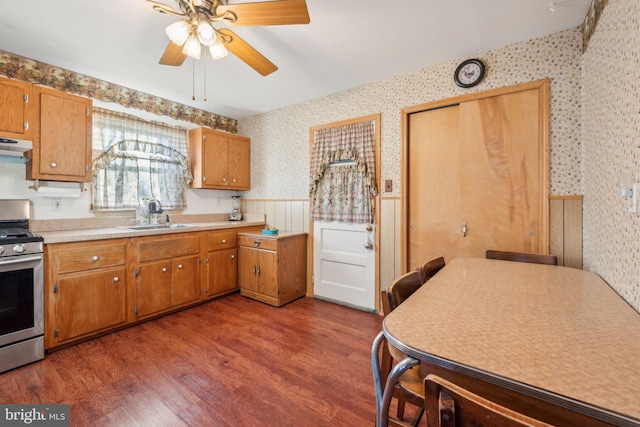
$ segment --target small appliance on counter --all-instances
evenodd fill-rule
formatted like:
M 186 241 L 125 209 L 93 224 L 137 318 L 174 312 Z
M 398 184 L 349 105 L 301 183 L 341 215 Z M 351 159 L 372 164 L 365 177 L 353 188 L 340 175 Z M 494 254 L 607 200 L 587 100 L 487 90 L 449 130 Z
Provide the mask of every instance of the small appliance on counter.
M 231 221 L 241 221 L 242 219 L 242 215 L 240 211 L 241 203 L 240 198 L 242 197 L 237 195 L 235 196 L 231 196 L 232 200 L 232 210 L 230 214 L 229 219 Z

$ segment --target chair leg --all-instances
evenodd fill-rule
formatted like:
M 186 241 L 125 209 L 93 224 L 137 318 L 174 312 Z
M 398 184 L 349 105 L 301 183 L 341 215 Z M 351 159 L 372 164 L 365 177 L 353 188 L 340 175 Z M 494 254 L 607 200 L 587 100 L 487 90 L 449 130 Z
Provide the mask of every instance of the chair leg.
M 397 407 L 397 417 L 402 420 L 404 419 L 404 413 L 405 405 L 405 401 L 401 400 L 398 400 Z
M 424 409 L 419 407 L 417 409 L 413 419 L 412 418 L 411 424 L 412 426 L 417 427 L 419 424 L 423 414 L 424 414 Z

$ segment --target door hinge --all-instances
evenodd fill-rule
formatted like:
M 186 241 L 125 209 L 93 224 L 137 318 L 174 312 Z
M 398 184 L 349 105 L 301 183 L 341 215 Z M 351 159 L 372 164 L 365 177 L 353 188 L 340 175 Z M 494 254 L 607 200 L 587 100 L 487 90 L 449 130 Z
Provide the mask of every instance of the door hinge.
M 85 172 L 89 172 L 89 166 L 87 165 L 85 165 Z
M 134 313 L 137 315 L 139 315 L 140 311 L 139 306 L 136 306 L 134 310 Z
M 86 108 L 86 115 L 89 116 L 90 115 L 90 111 L 89 108 Z
M 24 94 L 23 98 L 25 103 L 28 103 L 29 101 L 29 96 L 28 94 Z
M 54 338 L 57 338 L 59 336 L 59 332 L 58 329 L 54 329 L 53 334 Z
M 59 288 L 58 285 L 59 284 L 54 284 L 53 289 L 53 293 L 58 293 Z
M 29 123 L 30 122 L 26 121 L 23 123 L 23 127 L 26 132 L 29 128 Z

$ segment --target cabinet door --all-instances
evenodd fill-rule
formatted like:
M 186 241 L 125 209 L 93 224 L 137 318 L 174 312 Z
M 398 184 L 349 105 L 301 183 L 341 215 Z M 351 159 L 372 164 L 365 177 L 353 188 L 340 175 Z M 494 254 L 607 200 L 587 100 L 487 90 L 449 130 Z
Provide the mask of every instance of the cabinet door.
M 138 305 L 138 317 L 144 317 L 165 310 L 171 307 L 171 262 L 164 259 L 163 261 L 153 262 L 140 265 L 139 270 L 137 287 L 138 293 L 137 297 Z
M 114 268 L 94 272 L 69 274 L 60 277 L 58 284 L 57 303 L 58 317 L 57 321 L 58 341 L 61 342 L 117 326 L 125 323 L 126 297 L 125 268 Z
M 199 299 L 200 293 L 200 285 L 199 260 L 198 256 L 189 256 L 191 257 L 176 258 L 171 261 L 172 267 L 172 280 L 171 305 L 176 306 L 195 301 Z
M 11 138 L 28 139 L 31 137 L 31 130 L 32 124 L 29 123 L 30 118 L 29 99 L 31 84 L 4 78 L 0 78 L 0 136 Z
M 239 259 L 238 274 L 238 283 L 241 288 L 250 290 L 256 292 L 258 291 L 257 262 L 256 254 L 257 250 L 250 247 L 240 246 L 238 255 Z
M 207 296 L 213 296 L 234 290 L 238 288 L 238 273 L 237 248 L 231 248 L 208 253 L 208 279 Z
M 203 150 L 203 174 L 202 172 L 203 187 L 207 188 L 212 187 L 229 187 L 229 182 L 228 178 L 229 174 L 229 158 L 228 145 L 229 137 L 225 135 L 221 135 L 213 132 L 204 132 Z
M 247 190 L 250 189 L 250 143 L 247 138 L 235 137 L 230 137 L 228 146 L 229 156 L 229 184 L 230 188 Z
M 32 166 L 32 178 L 51 179 L 65 181 L 77 181 L 82 182 L 90 180 L 91 147 L 91 100 L 84 98 L 44 88 L 38 88 L 40 112 L 40 121 L 39 142 L 34 141 L 34 161 L 38 164 Z
M 276 298 L 278 297 L 278 255 L 276 251 L 256 250 L 258 270 L 258 292 L 264 295 Z

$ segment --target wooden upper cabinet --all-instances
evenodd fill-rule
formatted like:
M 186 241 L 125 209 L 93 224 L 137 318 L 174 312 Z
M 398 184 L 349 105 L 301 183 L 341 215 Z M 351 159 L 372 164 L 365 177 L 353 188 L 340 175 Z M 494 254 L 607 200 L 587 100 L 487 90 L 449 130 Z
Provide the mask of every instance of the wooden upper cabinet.
M 32 85 L 19 81 L 0 77 L 0 137 L 22 139 L 32 139 L 32 113 L 30 99 Z
M 27 164 L 27 178 L 62 181 L 87 182 L 91 180 L 91 142 L 92 120 L 92 103 L 91 99 L 69 94 L 43 87 L 33 86 L 32 93 L 34 104 L 39 114 L 38 124 L 34 128 L 35 136 L 33 142 L 32 161 Z
M 234 190 L 250 190 L 250 142 L 249 138 L 204 128 L 196 128 L 189 131 L 189 148 L 191 167 L 194 179 L 190 187 L 197 188 L 225 189 Z

